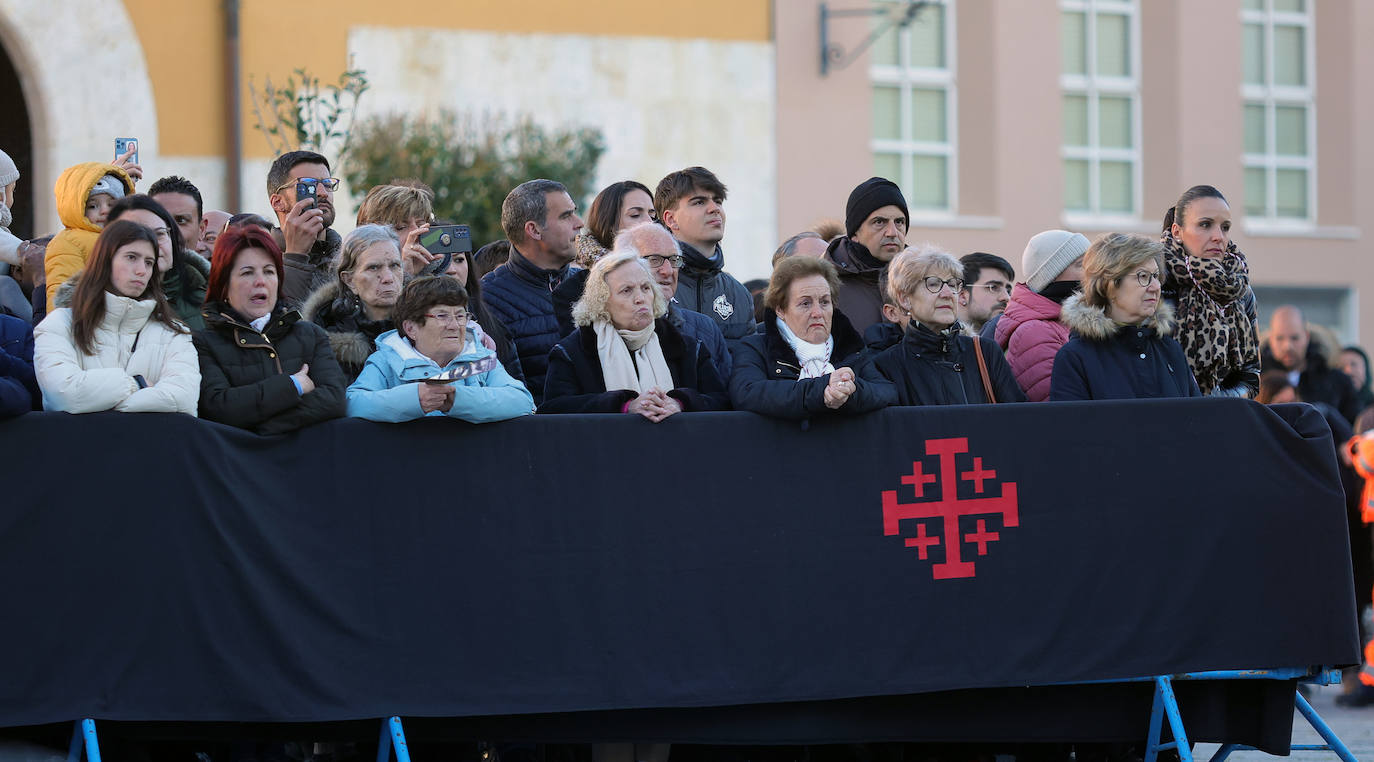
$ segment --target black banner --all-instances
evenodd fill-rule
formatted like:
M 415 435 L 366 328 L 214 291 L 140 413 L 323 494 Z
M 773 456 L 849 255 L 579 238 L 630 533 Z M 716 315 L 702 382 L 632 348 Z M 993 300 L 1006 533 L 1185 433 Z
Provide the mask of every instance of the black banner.
M 1210 670 L 1351 664 L 1358 654 L 1345 514 L 1329 431 L 1306 405 L 1273 410 L 1237 399 L 892 409 L 850 420 L 816 421 L 808 429 L 743 413 L 683 414 L 656 426 L 633 416 L 539 416 L 480 427 L 446 419 L 391 425 L 343 419 L 286 437 L 263 437 L 179 415 L 32 413 L 0 424 L 7 482 L 0 509 L 0 566 L 7 622 L 0 629 L 0 726 L 89 718 L 132 721 L 327 722 L 393 715 L 446 718 L 732 707 L 899 700 L 903 696 Z M 811 724 L 805 732 L 838 739 L 858 733 Z M 1135 686 L 1131 701 L 1148 705 L 1148 686 Z

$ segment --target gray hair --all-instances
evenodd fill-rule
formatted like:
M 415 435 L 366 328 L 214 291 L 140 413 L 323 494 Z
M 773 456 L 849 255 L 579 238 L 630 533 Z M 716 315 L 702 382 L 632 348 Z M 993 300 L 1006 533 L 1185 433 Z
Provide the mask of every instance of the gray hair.
M 367 224 L 356 228 L 345 236 L 342 243 L 338 260 L 335 266 L 335 272 L 341 295 L 352 292 L 343 279 L 343 273 L 354 269 L 361 254 L 379 242 L 388 242 L 395 246 L 399 254 L 400 248 L 400 240 L 395 230 L 390 226 L 378 224 Z
M 772 263 L 775 267 L 782 259 L 793 256 L 798 245 L 803 239 L 813 238 L 824 241 L 826 240 L 818 233 L 813 231 L 804 231 L 789 238 L 780 245 L 773 255 L 772 259 Z
M 670 252 L 672 254 L 678 254 L 680 249 L 676 240 L 666 229 L 656 222 L 644 222 L 623 230 L 615 236 L 612 253 L 630 253 L 638 257 L 644 257 L 646 250 L 652 253 Z
M 653 275 L 648 266 L 638 253 L 616 250 L 598 260 L 590 270 L 582 296 L 573 306 L 573 320 L 579 326 L 589 326 L 599 320 L 609 321 L 609 314 L 606 305 L 610 297 L 610 291 L 607 279 L 611 273 L 623 266 L 639 267 L 653 284 Z M 654 298 L 653 313 L 654 318 L 663 317 L 667 312 L 667 302 L 656 285 L 653 289 Z
M 568 193 L 566 187 L 558 182 L 545 179 L 536 179 L 522 183 L 508 194 L 503 202 L 501 212 L 501 223 L 508 240 L 514 244 L 523 243 L 526 239 L 524 228 L 526 222 L 533 221 L 542 227 L 547 223 L 548 208 L 545 194 L 556 192 Z
M 909 248 L 896 256 L 888 266 L 888 290 L 893 301 L 899 306 L 903 306 L 903 297 L 913 293 L 926 277 L 933 275 L 942 278 L 957 278 L 962 280 L 964 268 L 961 262 L 948 252 L 930 244 L 924 244 L 918 248 Z

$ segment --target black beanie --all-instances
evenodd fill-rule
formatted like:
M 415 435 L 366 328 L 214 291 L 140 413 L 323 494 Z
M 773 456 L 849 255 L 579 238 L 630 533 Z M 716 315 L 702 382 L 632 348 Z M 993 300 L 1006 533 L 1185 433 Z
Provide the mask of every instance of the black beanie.
M 894 205 L 900 208 L 904 216 L 910 218 L 906 203 L 898 186 L 890 180 L 878 177 L 873 177 L 857 186 L 851 193 L 846 206 L 846 217 L 845 221 L 846 235 L 852 238 L 865 220 L 876 210 L 889 205 Z

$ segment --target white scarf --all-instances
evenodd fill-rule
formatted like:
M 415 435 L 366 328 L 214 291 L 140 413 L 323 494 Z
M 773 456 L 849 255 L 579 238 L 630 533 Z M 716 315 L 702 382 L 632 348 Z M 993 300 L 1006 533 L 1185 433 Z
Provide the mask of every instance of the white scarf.
M 271 317 L 270 313 L 254 320 L 250 321 L 250 326 L 257 332 L 262 333 L 267 323 Z
M 640 393 L 655 387 L 666 392 L 674 388 L 674 382 L 665 361 L 653 322 L 641 331 L 618 330 L 608 321 L 598 320 L 593 325 L 596 334 L 598 355 L 601 362 L 605 387 L 608 391 L 628 389 Z
M 800 368 L 799 380 L 821 377 L 833 372 L 836 368 L 829 362 L 833 349 L 833 336 L 828 336 L 823 344 L 810 343 L 796 336 L 781 317 L 776 317 L 776 324 L 782 336 L 796 354 Z

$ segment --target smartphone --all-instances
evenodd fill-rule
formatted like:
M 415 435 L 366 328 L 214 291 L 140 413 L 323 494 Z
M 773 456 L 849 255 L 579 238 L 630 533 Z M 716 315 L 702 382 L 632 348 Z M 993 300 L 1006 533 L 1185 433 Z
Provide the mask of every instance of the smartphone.
M 134 164 L 139 164 L 138 145 L 138 140 L 135 138 L 115 138 L 115 159 L 120 159 L 131 147 L 134 152 L 130 160 Z
M 313 209 L 317 208 L 317 183 L 313 181 L 298 181 L 296 184 L 296 202 L 309 198 L 311 203 L 309 208 Z
M 438 225 L 432 227 L 425 233 L 420 236 L 419 244 L 432 254 L 439 254 L 443 256 L 423 269 L 423 275 L 439 275 L 447 271 L 455 255 L 462 253 L 470 254 L 472 250 L 470 230 L 468 225 Z
M 438 225 L 432 227 L 425 233 L 420 236 L 419 244 L 432 254 L 445 254 L 468 253 L 472 252 L 472 244 L 469 226 L 465 225 Z

